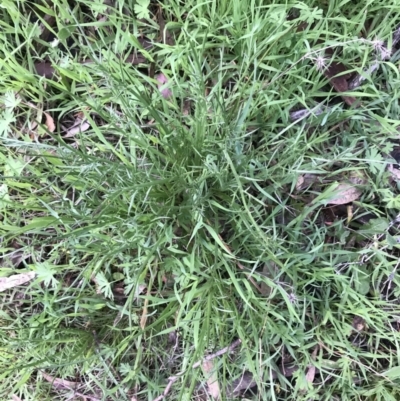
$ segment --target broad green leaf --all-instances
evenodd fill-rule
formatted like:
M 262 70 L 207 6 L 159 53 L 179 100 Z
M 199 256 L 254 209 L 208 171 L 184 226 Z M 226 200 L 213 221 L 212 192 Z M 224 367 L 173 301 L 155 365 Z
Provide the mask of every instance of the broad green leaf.
M 4 169 L 4 175 L 6 176 L 19 177 L 21 174 L 23 170 L 26 165 L 25 161 L 24 163 L 20 158 L 14 158 L 10 156 L 7 160 Z
M 149 10 L 150 0 L 137 0 L 137 4 L 134 5 L 134 10 L 137 16 L 137 18 L 142 19 L 142 18 L 147 19 L 151 18 L 150 17 Z

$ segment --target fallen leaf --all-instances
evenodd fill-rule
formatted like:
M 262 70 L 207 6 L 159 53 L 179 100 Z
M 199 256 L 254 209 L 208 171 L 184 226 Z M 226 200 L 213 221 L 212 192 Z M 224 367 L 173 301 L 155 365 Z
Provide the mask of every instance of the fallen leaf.
M 76 389 L 80 383 L 69 381 L 63 379 L 55 378 L 50 375 L 46 374 L 45 372 L 41 372 L 42 375 L 44 379 L 51 383 L 55 388 L 60 389 L 58 388 Z
M 44 112 L 46 119 L 46 123 L 45 123 L 47 127 L 49 132 L 54 132 L 56 127 L 54 123 L 54 121 L 50 114 L 46 112 Z
M 214 365 L 211 360 L 207 360 L 209 361 L 204 361 L 202 364 L 202 368 L 207 378 L 207 382 L 208 392 L 211 397 L 215 400 L 216 400 L 220 399 L 220 389 L 219 387 L 217 373 L 214 368 Z
M 135 299 L 138 300 L 139 295 L 142 294 L 147 287 L 147 285 L 143 284 L 139 284 L 136 289 L 135 294 Z M 129 295 L 130 294 L 130 290 L 128 286 L 124 291 L 125 295 Z
M 309 383 L 313 383 L 315 376 L 316 371 L 316 367 L 313 365 L 311 366 L 310 366 L 306 374 L 306 381 Z M 317 352 L 318 354 L 319 347 L 320 346 L 316 345 L 311 356 L 311 358 L 314 362 L 316 360 Z
M 324 71 L 325 78 L 328 78 L 330 83 L 334 88 L 338 92 L 345 92 L 349 90 L 349 85 L 347 80 L 352 75 L 344 73 L 347 71 L 347 67 L 343 63 L 339 62 L 332 61 L 329 65 Z M 348 105 L 352 105 L 356 100 L 356 98 L 348 96 L 342 96 L 342 98 Z M 330 49 L 327 49 L 327 53 L 333 57 L 333 53 L 328 51 Z
M 63 138 L 67 138 L 72 137 L 79 133 L 85 132 L 86 130 L 90 128 L 90 125 L 85 118 L 77 117 L 72 127 L 69 128 Z
M 37 74 L 46 78 L 51 79 L 52 79 L 55 73 L 55 69 L 54 68 L 50 62 L 38 62 L 34 64 L 35 69 Z
M 298 191 L 302 188 L 304 181 L 304 176 L 302 175 L 300 175 L 297 180 L 296 185 L 296 190 Z
M 18 274 L 7 277 L 1 277 L 0 280 L 0 292 L 4 291 L 11 288 L 24 284 L 28 282 L 34 278 L 36 274 L 35 272 L 27 272 L 29 273 Z
M 306 374 L 306 381 L 309 383 L 313 383 L 315 376 L 316 370 L 315 366 L 310 366 Z
M 343 92 L 348 90 L 348 85 L 346 77 L 346 74 L 344 75 L 346 68 L 342 63 L 332 62 L 331 63 L 328 68 L 327 67 L 324 71 L 324 75 L 330 80 L 330 82 L 337 92 Z
M 164 74 L 161 73 L 156 76 L 156 79 L 158 83 L 158 88 L 160 91 L 162 96 L 166 99 L 171 97 L 172 95 L 172 93 L 170 89 L 166 88 L 166 84 L 168 83 L 168 79 L 167 78 Z
M 299 176 L 296 183 L 296 190 L 299 191 L 303 190 L 309 187 L 313 184 L 318 180 L 318 176 L 314 174 L 312 174 L 306 173 L 306 174 Z
M 392 164 L 388 166 L 388 170 L 392 179 L 395 181 L 400 181 L 400 170 L 396 168 L 392 165 Z
M 328 200 L 327 204 L 336 205 L 341 205 L 346 204 L 352 202 L 360 197 L 362 193 L 360 189 L 349 183 L 339 183 L 335 190 L 335 194 Z

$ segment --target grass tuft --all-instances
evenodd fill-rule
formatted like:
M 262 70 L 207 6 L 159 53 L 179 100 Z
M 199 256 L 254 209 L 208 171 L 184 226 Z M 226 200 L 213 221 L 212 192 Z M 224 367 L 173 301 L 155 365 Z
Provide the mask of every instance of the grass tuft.
M 285 2 L 255 0 L 207 2 L 85 1 L 19 2 L 4 0 L 0 9 L 0 159 L 1 306 L 0 315 L 0 398 L 28 400 L 79 399 L 102 400 L 185 400 L 211 397 L 283 400 L 399 400 L 399 279 L 397 274 L 399 227 L 398 121 L 399 75 L 398 28 L 400 7 L 396 1 L 322 1 Z M 12 275 L 35 272 L 35 278 L 28 283 L 3 290 L 2 286 Z M 358 85 L 347 85 L 356 77 Z

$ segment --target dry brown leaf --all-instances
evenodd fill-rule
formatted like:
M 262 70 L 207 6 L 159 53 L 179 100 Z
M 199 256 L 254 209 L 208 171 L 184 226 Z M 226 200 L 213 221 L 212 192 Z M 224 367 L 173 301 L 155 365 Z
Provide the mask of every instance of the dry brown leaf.
M 54 387 L 58 389 L 61 388 L 65 388 L 73 390 L 77 388 L 80 383 L 70 381 L 62 379 L 56 378 L 43 372 L 41 372 L 44 379 L 51 383 Z
M 72 127 L 69 128 L 63 138 L 67 138 L 75 136 L 76 134 L 84 132 L 90 128 L 90 123 L 84 118 L 78 117 Z
M 158 83 L 158 89 L 159 89 L 162 96 L 166 99 L 170 98 L 172 95 L 172 93 L 170 89 L 166 88 L 166 84 L 168 83 L 168 79 L 167 78 L 164 74 L 161 73 L 156 76 L 156 79 Z
M 302 187 L 305 180 L 303 175 L 300 175 L 297 180 L 296 185 L 296 189 L 297 191 L 301 190 Z
M 306 174 L 299 176 L 297 180 L 296 186 L 296 190 L 299 191 L 303 190 L 309 187 L 313 184 L 318 180 L 318 176 L 314 174 L 312 174 L 306 173 Z
M 56 127 L 53 119 L 49 113 L 45 112 L 44 112 L 46 119 L 46 123 L 45 123 L 47 127 L 49 132 L 54 132 Z
M 220 398 L 220 390 L 218 382 L 217 372 L 215 371 L 213 362 L 210 360 L 202 362 L 202 366 L 203 372 L 204 372 L 207 378 L 207 382 L 208 392 L 211 397 L 215 400 L 221 399 Z
M 313 366 L 310 366 L 306 374 L 306 381 L 309 383 L 313 383 L 313 382 L 315 378 L 316 368 L 313 364 Z M 320 346 L 316 345 L 311 356 L 311 358 L 314 362 L 316 360 L 317 354 Z
M 4 291 L 11 288 L 24 284 L 28 282 L 34 278 L 36 274 L 35 272 L 27 272 L 29 273 L 18 274 L 7 277 L 1 277 L 0 280 L 0 292 Z
M 400 179 L 400 170 L 396 168 L 391 164 L 388 166 L 388 170 L 392 179 L 395 181 L 399 181 Z
M 50 62 L 38 62 L 34 64 L 34 65 L 37 75 L 39 75 L 49 79 L 52 79 L 55 73 L 55 69 L 54 68 Z
M 357 199 L 361 196 L 362 192 L 361 190 L 350 183 L 344 183 L 339 183 L 335 190 L 335 194 L 329 200 L 326 204 L 337 205 L 341 205 L 346 204 L 352 202 Z
M 354 171 L 350 174 L 349 181 L 351 184 L 358 185 L 363 185 L 367 183 L 368 181 L 368 180 L 364 174 L 364 173 L 365 172 L 356 170 L 357 171 Z
M 334 88 L 339 93 L 348 91 L 349 88 L 347 80 L 351 77 L 351 74 L 347 73 L 348 69 L 344 64 L 340 62 L 332 61 L 329 65 L 324 71 L 324 75 L 328 78 L 330 83 Z M 356 98 L 350 96 L 346 96 L 342 95 L 342 99 L 349 105 L 352 105 L 356 100 Z M 332 49 L 326 49 L 326 53 L 332 57 L 334 56 Z
M 38 126 L 38 124 L 36 120 L 34 120 L 30 122 L 29 130 L 31 131 L 35 130 Z
M 306 381 L 309 383 L 313 383 L 315 376 L 316 370 L 315 366 L 310 366 L 306 374 Z

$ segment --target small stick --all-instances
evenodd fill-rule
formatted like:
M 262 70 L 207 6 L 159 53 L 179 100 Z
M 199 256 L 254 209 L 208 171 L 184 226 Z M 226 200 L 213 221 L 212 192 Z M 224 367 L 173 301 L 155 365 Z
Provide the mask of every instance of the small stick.
M 192 365 L 191 369 L 195 369 L 202 365 L 205 361 L 209 361 L 230 351 L 231 351 L 241 344 L 242 339 L 236 340 L 228 346 L 214 353 L 207 356 L 201 360 L 198 361 Z M 184 372 L 181 372 L 176 375 L 172 376 L 168 378 L 168 383 L 163 393 L 152 401 L 161 401 L 167 396 L 173 385 Z
M 164 399 L 168 394 L 172 386 L 179 377 L 180 376 L 172 376 L 168 378 L 168 384 L 165 389 L 163 393 L 155 399 L 152 401 L 160 401 Z

